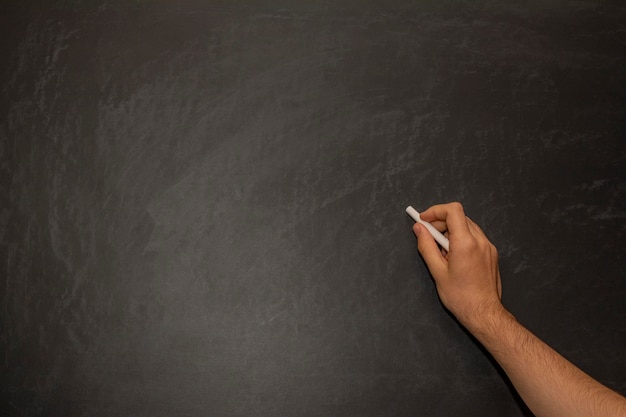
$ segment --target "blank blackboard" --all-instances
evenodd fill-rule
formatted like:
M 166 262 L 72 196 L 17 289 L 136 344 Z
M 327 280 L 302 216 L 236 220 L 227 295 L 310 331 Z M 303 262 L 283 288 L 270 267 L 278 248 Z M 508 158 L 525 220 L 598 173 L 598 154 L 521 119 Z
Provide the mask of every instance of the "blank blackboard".
M 2 416 L 530 416 L 493 360 L 440 305 L 430 276 L 418 254 L 405 208 L 458 200 L 499 249 L 505 305 L 527 327 L 594 378 L 626 394 L 626 272 L 623 265 L 626 242 L 626 9 L 620 2 L 466 2 L 250 1 L 162 1 L 28 2 L 19 6 L 3 6 L 0 29 L 1 83 L 0 150 L 1 192 L 0 223 Z

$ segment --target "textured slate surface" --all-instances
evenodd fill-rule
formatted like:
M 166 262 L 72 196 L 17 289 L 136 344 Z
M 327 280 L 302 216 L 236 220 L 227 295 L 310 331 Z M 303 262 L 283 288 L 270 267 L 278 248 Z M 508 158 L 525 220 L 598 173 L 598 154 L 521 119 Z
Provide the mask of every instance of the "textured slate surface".
M 488 356 L 441 307 L 428 274 L 417 254 L 405 205 L 420 209 L 439 202 L 462 200 L 469 216 L 481 224 L 500 251 L 505 303 L 523 323 L 592 376 L 626 394 L 625 174 L 626 94 L 626 11 L 623 6 L 590 2 L 533 4 L 522 7 L 481 2 L 433 4 L 397 0 L 385 3 L 337 2 L 173 2 L 95 2 L 5 7 L 1 17 L 0 222 L 2 416 L 518 416 L 527 415 Z

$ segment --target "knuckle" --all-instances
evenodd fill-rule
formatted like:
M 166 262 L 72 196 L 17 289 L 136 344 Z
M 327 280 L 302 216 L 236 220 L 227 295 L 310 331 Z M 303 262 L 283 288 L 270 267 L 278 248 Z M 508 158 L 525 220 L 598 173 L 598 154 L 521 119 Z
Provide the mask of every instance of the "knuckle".
M 465 217 L 465 214 L 463 206 L 460 202 L 455 202 L 457 201 L 449 203 L 449 210 L 452 212 L 457 213 L 457 214 Z
M 475 251 L 479 248 L 479 246 L 478 242 L 474 239 L 465 239 L 458 244 L 458 246 L 461 250 L 469 253 Z
M 452 209 L 458 211 L 463 211 L 463 207 L 461 203 L 457 201 L 455 201 L 450 203 L 449 204 L 451 208 Z

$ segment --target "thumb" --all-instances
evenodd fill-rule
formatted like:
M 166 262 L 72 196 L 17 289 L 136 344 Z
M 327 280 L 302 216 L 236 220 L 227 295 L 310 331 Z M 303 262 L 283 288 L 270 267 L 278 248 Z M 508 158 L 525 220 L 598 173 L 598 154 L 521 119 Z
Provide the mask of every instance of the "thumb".
M 422 225 L 418 223 L 414 223 L 413 230 L 417 238 L 417 242 L 418 250 L 426 263 L 433 276 L 438 276 L 443 273 L 447 267 L 447 261 L 441 252 L 441 250 L 428 230 Z

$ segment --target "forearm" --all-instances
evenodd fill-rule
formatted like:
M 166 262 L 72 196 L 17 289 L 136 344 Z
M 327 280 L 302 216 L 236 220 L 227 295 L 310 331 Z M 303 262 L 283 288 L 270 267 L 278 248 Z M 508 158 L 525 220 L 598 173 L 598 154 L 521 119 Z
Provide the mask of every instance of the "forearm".
M 537 417 L 607 417 L 626 416 L 626 399 L 620 395 L 597 382 L 560 355 L 520 324 L 512 315 L 502 308 L 488 315 L 475 323 L 465 323 L 467 327 L 488 350 L 502 367 L 527 405 Z

